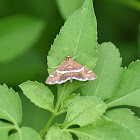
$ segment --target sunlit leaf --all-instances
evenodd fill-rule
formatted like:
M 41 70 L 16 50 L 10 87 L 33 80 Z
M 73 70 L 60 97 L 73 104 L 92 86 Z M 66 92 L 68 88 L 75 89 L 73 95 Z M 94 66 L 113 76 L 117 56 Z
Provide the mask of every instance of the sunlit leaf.
M 97 63 L 94 69 L 93 70 L 97 76 L 97 79 L 93 81 L 91 81 L 87 83 L 83 86 L 81 88 L 82 94 L 87 95 L 93 95 L 99 97 L 104 100 L 112 96 L 114 91 L 117 87 L 120 79 L 121 73 L 121 69 L 120 64 L 121 66 L 121 61 L 120 54 L 117 48 L 110 42 L 106 43 L 103 43 L 97 47 L 98 51 L 98 58 Z
M 133 106 L 140 107 L 140 101 L 139 103 L 140 93 L 140 62 L 138 59 L 135 63 L 133 62 L 129 65 L 128 70 L 126 67 L 123 71 L 119 85 L 115 93 L 114 92 L 114 96 L 107 101 L 107 106 L 109 107 L 121 105 L 128 105 Z
M 68 109 L 66 118 L 63 125 L 63 128 L 66 128 L 72 125 L 77 125 L 75 124 L 82 126 L 84 126 L 96 121 L 105 111 L 106 109 L 106 104 L 100 99 L 96 97 L 92 96 L 84 96 L 82 97 L 72 104 Z
M 21 125 L 22 117 L 22 111 L 21 102 L 18 94 L 14 92 L 15 91 L 11 88 L 9 89 L 4 83 L 3 87 L 1 84 L 0 87 L 0 119 L 2 119 L 10 121 L 16 125 L 19 124 L 17 125 Z
M 23 92 L 26 96 L 28 98 L 36 105 L 44 109 L 46 109 L 52 111 L 53 111 L 53 103 L 54 97 L 52 93 L 49 88 L 42 84 L 37 82 L 27 81 L 29 82 L 25 82 L 20 85 L 19 85 Z
M 41 139 L 38 133 L 34 130 L 28 127 L 21 127 L 18 132 L 14 133 L 10 135 L 9 140 L 41 140 Z
M 46 136 L 46 139 L 44 140 L 73 140 L 72 137 L 72 135 L 68 132 L 66 132 L 62 130 L 58 127 L 56 126 L 54 126 L 50 128 Z

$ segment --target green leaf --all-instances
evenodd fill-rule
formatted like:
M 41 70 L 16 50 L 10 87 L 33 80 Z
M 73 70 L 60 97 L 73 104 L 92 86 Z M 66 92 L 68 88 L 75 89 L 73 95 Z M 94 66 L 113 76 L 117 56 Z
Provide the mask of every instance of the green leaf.
M 123 71 L 123 73 L 122 73 L 120 82 L 118 88 L 115 93 L 113 97 L 107 101 L 107 106 L 109 107 L 121 105 L 128 105 L 133 106 L 140 107 L 140 101 L 139 103 L 140 93 L 140 62 L 138 59 L 135 63 L 133 62 L 129 65 L 128 70 L 126 67 Z
M 46 139 L 44 140 L 73 140 L 71 134 L 68 132 L 62 130 L 58 127 L 56 126 L 54 126 L 50 128 L 46 136 Z
M 14 16 L 8 17 L 1 19 L 0 24 L 0 47 L 0 62 L 10 61 L 16 57 L 22 54 L 33 45 L 40 35 L 44 25 L 43 21 L 40 20 L 32 17 L 25 16 L 19 15 Z
M 97 58 L 96 54 L 97 54 L 96 50 L 97 42 L 97 25 L 96 20 L 93 9 L 92 0 L 86 0 L 81 9 L 80 9 L 73 14 L 67 21 L 57 37 L 54 42 L 49 53 L 48 60 L 49 73 L 51 73 L 53 71 L 52 67 L 55 67 L 59 65 L 64 61 L 66 60 L 66 56 L 69 55 L 72 57 L 79 55 L 75 60 L 79 63 L 91 69 L 95 64 Z
M 53 45 L 52 44 L 51 49 L 48 56 L 48 70 L 50 74 L 53 70 L 52 67 L 55 67 L 59 65 L 64 61 L 66 60 L 66 56 L 70 55 L 72 58 L 78 55 L 80 56 L 76 58 L 75 57 L 75 61 L 83 65 L 83 66 L 87 66 L 87 68 L 92 69 L 96 62 L 97 57 L 97 53 L 96 49 L 97 45 L 97 26 L 96 19 L 94 14 L 92 0 L 86 0 L 82 7 L 77 11 L 70 17 L 62 28 L 59 34 L 56 38 Z M 66 93 L 64 97 L 65 98 L 66 97 L 78 87 L 84 83 L 86 82 L 81 82 L 74 80 L 72 85 L 69 81 L 68 81 L 65 89 L 63 89 L 63 92 Z
M 0 121 L 0 138 L 3 140 L 8 140 L 8 134 L 11 129 L 15 129 L 14 128 L 12 124 L 10 124 Z
M 18 132 L 14 133 L 10 135 L 9 140 L 41 140 L 41 139 L 38 133 L 34 130 L 30 128 L 26 127 L 21 127 Z
M 80 98 L 80 94 L 72 94 L 66 98 L 62 101 L 61 108 L 61 109 L 65 110 L 66 109 L 77 100 Z
M 116 122 L 123 127 L 129 130 L 135 137 L 135 138 L 139 140 L 140 138 L 140 121 L 138 117 L 134 116 L 133 115 L 135 114 L 128 109 L 114 109 L 116 110 L 112 110 L 106 113 L 105 115 L 107 118 L 112 120 Z
M 29 82 L 25 82 L 18 86 L 22 89 L 23 92 L 26 96 L 28 98 L 36 105 L 44 109 L 45 109 L 49 110 L 53 112 L 53 105 L 54 97 L 52 93 L 49 88 L 42 84 L 38 82 L 37 82 L 27 81 Z
M 103 43 L 97 47 L 98 51 L 98 58 L 97 63 L 94 69 L 93 70 L 97 76 L 97 79 L 93 81 L 88 82 L 88 83 L 81 87 L 82 94 L 87 95 L 93 95 L 99 97 L 104 100 L 112 96 L 113 92 L 116 88 L 118 85 L 120 78 L 121 73 L 121 69 L 120 64 L 121 66 L 121 61 L 120 54 L 117 48 L 110 42 L 106 43 Z
M 102 119 L 97 120 L 94 124 L 88 125 L 84 127 L 73 129 L 67 129 L 67 131 L 75 134 L 79 137 L 79 140 L 86 140 L 84 139 L 91 140 L 138 140 L 133 134 L 133 133 L 123 126 L 122 126 L 116 122 L 112 120 L 105 117 L 100 118 Z
M 98 119 L 99 119 L 100 116 L 105 112 L 106 108 L 106 104 L 100 99 L 96 97 L 92 96 L 84 96 L 82 97 L 72 104 L 68 109 L 66 118 L 63 125 L 63 129 L 64 127 L 66 128 L 72 125 L 78 124 L 76 125 L 84 126 L 89 124 L 93 122 Z
M 9 89 L 4 83 L 3 87 L 1 84 L 0 87 L 0 119 L 2 119 L 10 121 L 16 125 L 21 125 L 22 117 L 22 111 L 21 102 L 18 94 L 14 92 L 15 91 L 11 88 Z
M 65 20 L 69 18 L 68 17 L 74 13 L 75 11 L 81 7 L 84 1 L 85 0 L 57 0 L 58 7 L 60 12 L 61 12 L 62 15 Z

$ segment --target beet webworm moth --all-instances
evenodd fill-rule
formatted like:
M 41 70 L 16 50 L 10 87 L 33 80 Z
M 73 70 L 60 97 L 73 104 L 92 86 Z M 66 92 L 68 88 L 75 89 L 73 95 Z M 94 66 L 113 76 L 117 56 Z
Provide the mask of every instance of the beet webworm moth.
M 51 84 L 52 85 L 57 83 L 58 84 L 64 83 L 65 82 L 69 80 L 72 84 L 72 80 L 75 79 L 81 81 L 93 80 L 97 78 L 97 76 L 89 69 L 76 62 L 72 60 L 70 56 L 66 56 L 67 60 L 65 60 L 62 64 L 58 66 L 56 70 L 51 73 L 48 77 L 46 81 L 47 84 Z

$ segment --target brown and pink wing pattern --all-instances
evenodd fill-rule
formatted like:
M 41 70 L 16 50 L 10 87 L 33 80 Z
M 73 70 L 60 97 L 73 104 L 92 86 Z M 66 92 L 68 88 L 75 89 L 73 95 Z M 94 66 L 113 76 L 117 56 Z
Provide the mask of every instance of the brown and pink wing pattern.
M 73 60 L 74 65 L 74 69 L 77 70 L 77 71 L 73 73 L 72 78 L 77 80 L 82 81 L 93 80 L 97 78 L 98 77 L 94 74 L 96 73 L 94 73 L 89 69 L 74 61 Z M 80 67 L 80 69 L 78 68 Z M 79 69 L 79 72 L 78 70 Z
M 57 69 L 50 74 L 46 81 L 47 84 L 52 84 L 52 85 L 57 83 L 58 84 L 64 83 L 65 82 L 69 80 L 71 80 L 72 83 L 72 80 L 70 79 L 73 79 L 81 81 L 93 80 L 97 78 L 97 76 L 89 69 L 74 61 L 70 59 L 65 61 L 57 68 Z
M 68 66 L 68 62 L 67 61 L 69 60 L 64 61 L 55 71 L 54 71 L 49 75 L 46 81 L 47 84 L 51 84 L 52 85 L 58 83 L 56 84 L 61 84 L 71 79 L 71 75 L 72 74 L 68 73 L 61 74 L 61 71 L 65 71 L 66 70 Z

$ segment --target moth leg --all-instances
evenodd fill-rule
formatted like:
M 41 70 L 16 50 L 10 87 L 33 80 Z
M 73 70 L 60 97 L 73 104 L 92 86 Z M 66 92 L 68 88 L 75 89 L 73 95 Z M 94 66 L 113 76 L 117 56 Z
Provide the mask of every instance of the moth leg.
M 71 77 L 70 81 L 72 84 L 73 79 Z

